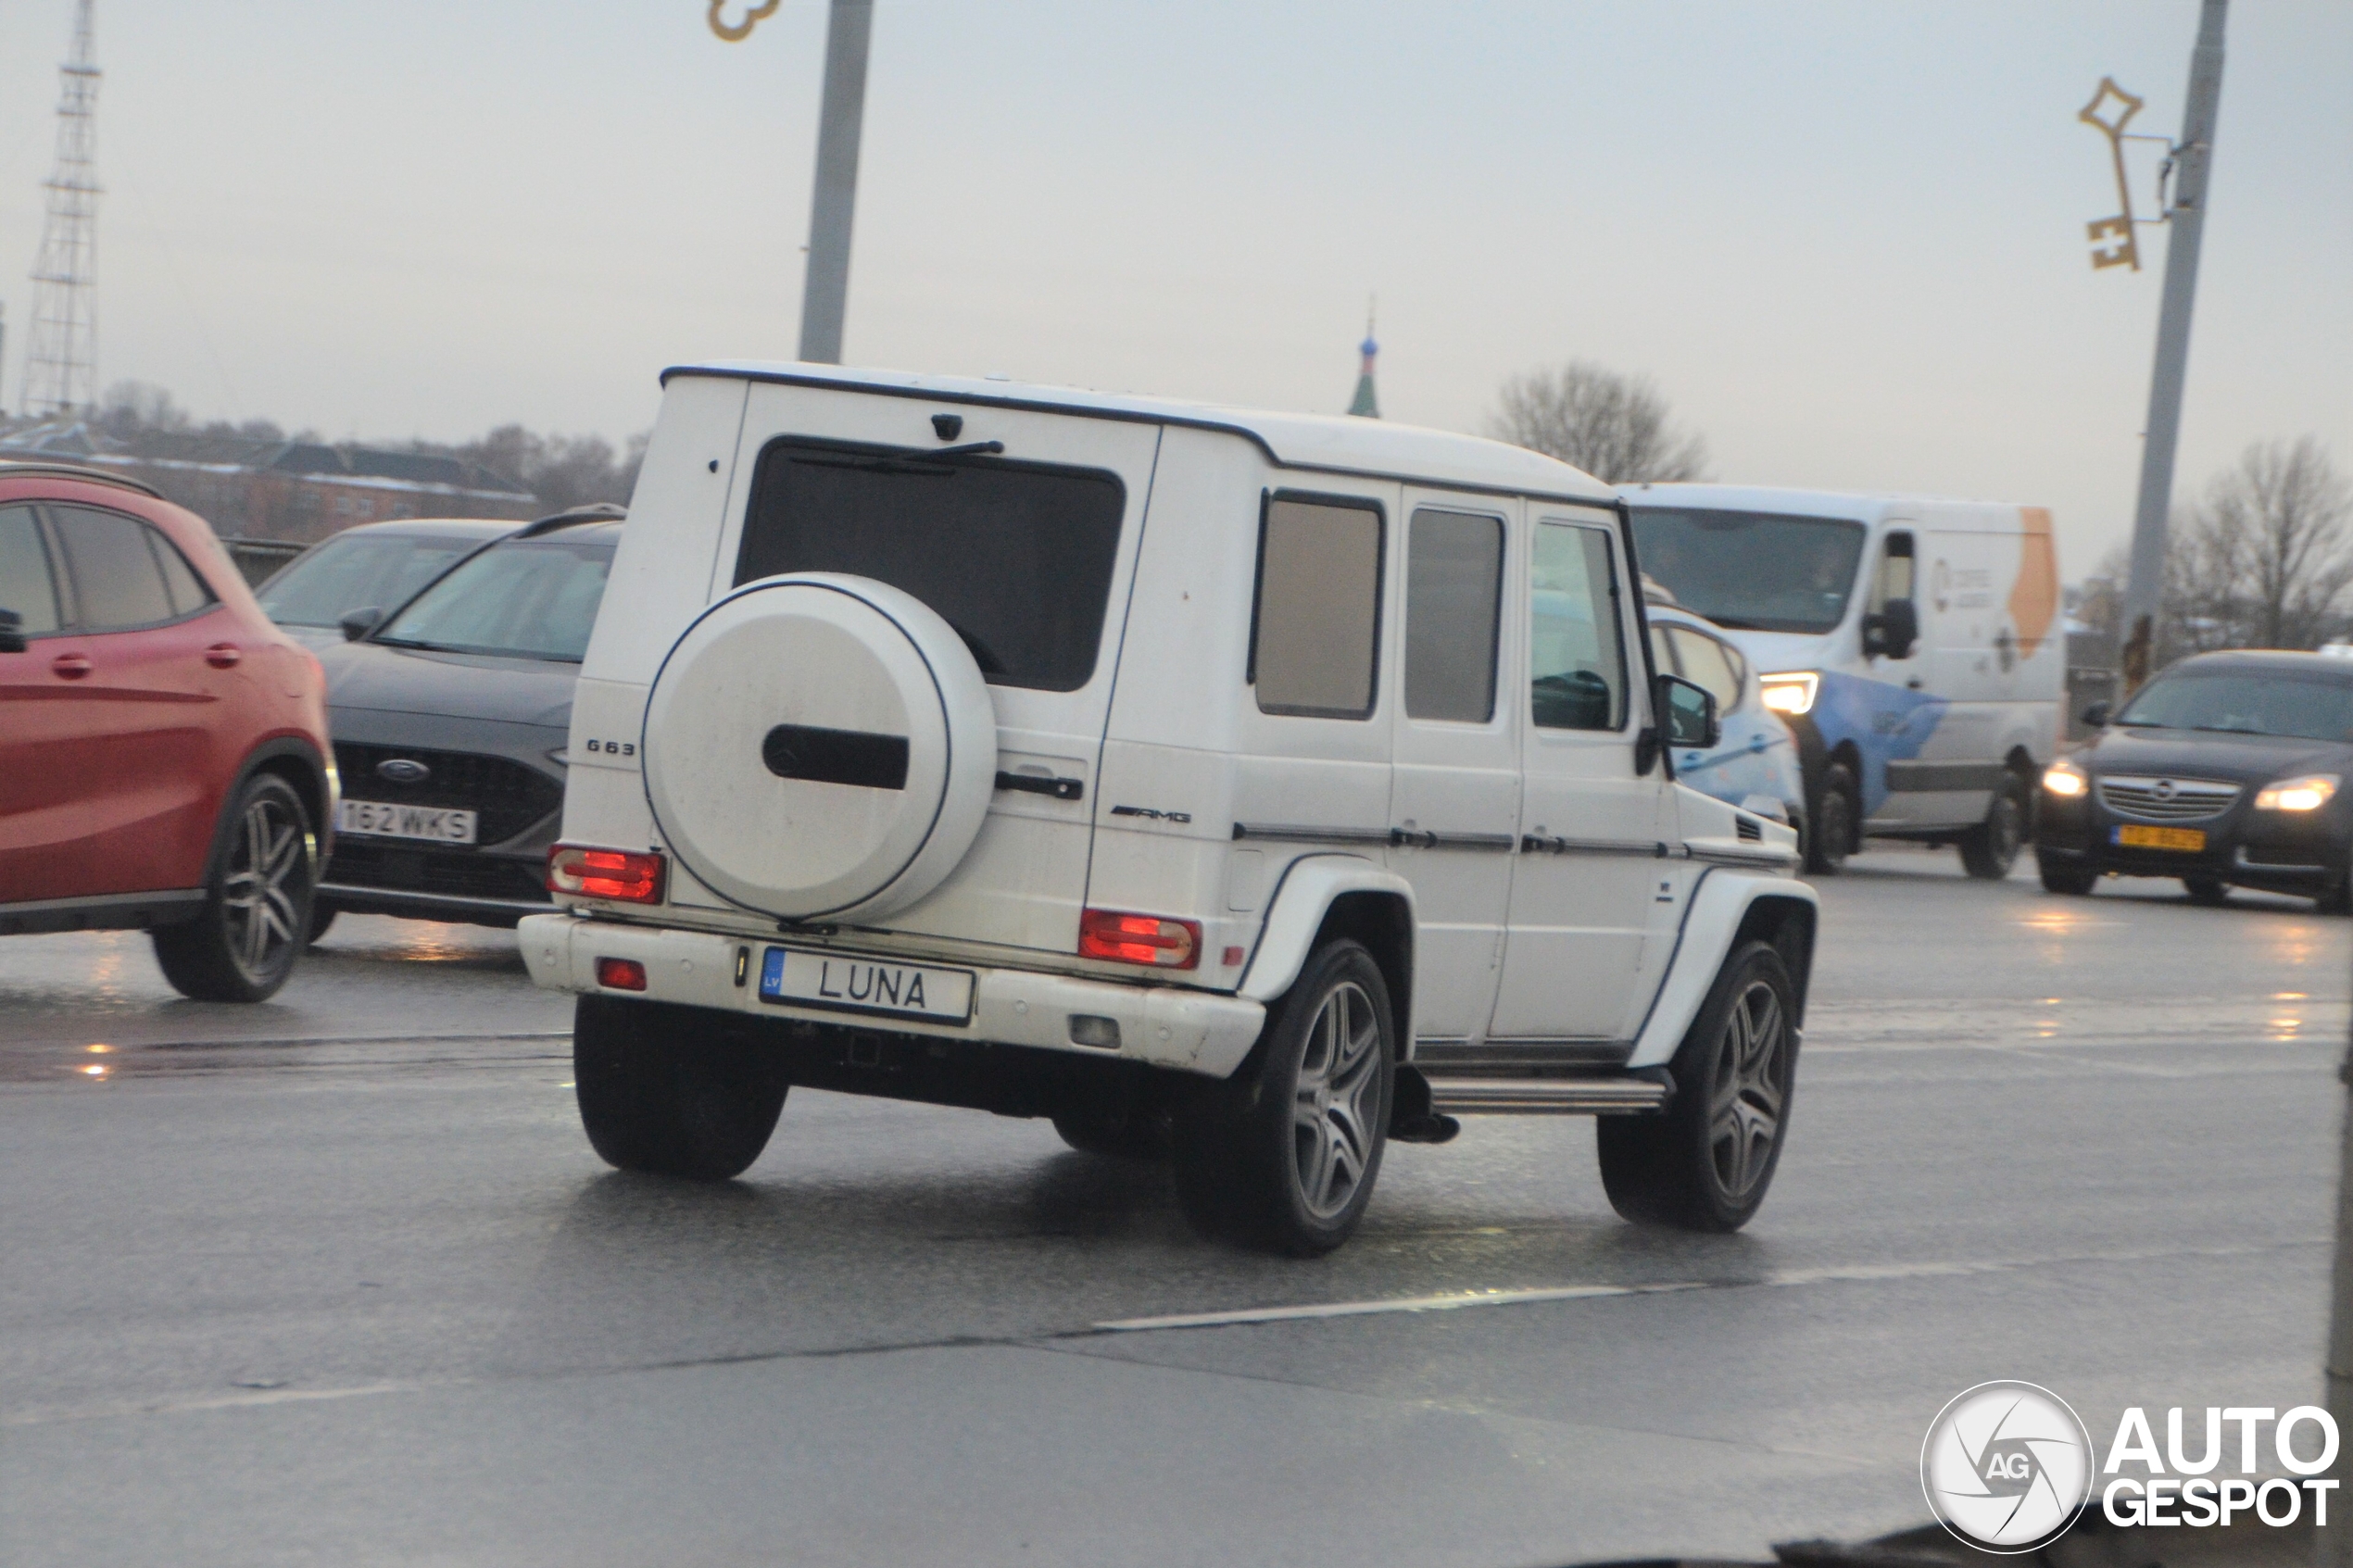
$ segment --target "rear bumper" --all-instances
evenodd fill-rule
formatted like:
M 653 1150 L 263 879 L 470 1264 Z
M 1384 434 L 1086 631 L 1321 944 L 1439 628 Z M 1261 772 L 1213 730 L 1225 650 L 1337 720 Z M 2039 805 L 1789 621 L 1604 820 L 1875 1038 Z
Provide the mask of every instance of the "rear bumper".
M 970 970 L 976 975 L 973 1019 L 963 1026 L 881 1016 L 867 1022 L 842 1013 L 761 1001 L 753 978 L 735 982 L 738 949 L 751 948 L 748 970 L 756 976 L 764 942 L 697 932 L 644 927 L 557 913 L 529 915 L 517 928 L 521 950 L 536 985 L 551 990 L 642 999 L 834 1027 L 870 1027 L 878 1033 L 1030 1047 L 1105 1061 L 1126 1060 L 1224 1079 L 1239 1068 L 1264 1027 L 1265 1006 L 1245 997 L 1166 986 L 1126 985 L 1026 971 L 953 964 L 937 966 Z M 616 992 L 597 985 L 596 961 L 607 958 L 635 960 L 644 965 L 648 984 L 644 992 Z M 1117 1048 L 1080 1046 L 1070 1038 L 1073 1015 L 1113 1019 L 1120 1026 Z

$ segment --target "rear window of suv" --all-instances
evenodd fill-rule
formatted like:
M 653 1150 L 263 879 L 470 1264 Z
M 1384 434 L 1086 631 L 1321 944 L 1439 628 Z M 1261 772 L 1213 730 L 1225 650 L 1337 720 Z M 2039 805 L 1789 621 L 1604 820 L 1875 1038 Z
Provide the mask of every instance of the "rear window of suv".
M 919 452 L 789 439 L 771 442 L 761 454 L 735 576 L 737 584 L 786 572 L 833 571 L 866 576 L 902 589 L 941 615 L 967 644 L 986 679 L 993 684 L 1070 692 L 1088 684 L 1097 661 L 1124 509 L 1124 485 L 1103 471 L 977 457 L 937 458 Z

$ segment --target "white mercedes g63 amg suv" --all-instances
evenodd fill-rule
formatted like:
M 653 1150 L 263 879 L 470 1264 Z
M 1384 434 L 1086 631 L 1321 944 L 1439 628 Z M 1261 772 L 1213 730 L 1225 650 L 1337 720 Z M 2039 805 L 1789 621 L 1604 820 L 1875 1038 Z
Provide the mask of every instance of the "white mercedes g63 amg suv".
M 561 912 L 524 920 L 521 947 L 538 984 L 574 993 L 577 1103 L 596 1151 L 620 1167 L 724 1180 L 759 1156 L 792 1085 L 1047 1117 L 1079 1149 L 1165 1153 L 1189 1213 L 1209 1231 L 1304 1255 L 1340 1244 L 1363 1215 L 1389 1138 L 1444 1142 L 1463 1113 L 1599 1113 L 1601 1169 L 1612 1204 L 1632 1220 L 1730 1230 L 1756 1210 L 1783 1145 L 1817 914 L 1787 826 L 1675 784 L 1668 747 L 1712 744 L 1712 698 L 1654 670 L 1626 510 L 1607 485 L 1525 449 L 1366 420 L 1265 414 L 1043 387 L 786 364 L 714 363 L 673 369 L 576 692 L 563 828 L 548 872 Z

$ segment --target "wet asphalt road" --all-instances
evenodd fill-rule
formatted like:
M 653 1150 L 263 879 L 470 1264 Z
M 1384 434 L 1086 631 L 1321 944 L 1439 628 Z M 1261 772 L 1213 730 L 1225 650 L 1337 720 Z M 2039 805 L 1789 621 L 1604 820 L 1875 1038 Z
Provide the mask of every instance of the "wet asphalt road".
M 0 1559 L 13 1565 L 348 1563 L 1538 1563 L 1677 1552 L 1753 1554 L 1793 1536 L 1871 1534 L 1923 1520 L 1916 1458 L 1927 1422 L 1954 1392 L 1995 1376 L 2054 1387 L 2103 1436 L 2123 1405 L 2296 1404 L 2318 1397 L 2352 923 L 2256 895 L 2200 910 L 2167 884 L 2111 884 L 2088 901 L 1965 882 L 1949 854 L 1882 851 L 1823 887 L 1827 912 L 1789 1152 L 1759 1221 L 1735 1238 L 1637 1233 L 1609 1213 L 1583 1121 L 1478 1120 L 1449 1148 L 1393 1147 L 1364 1233 L 1336 1257 L 1304 1264 L 1226 1251 L 1187 1231 L 1161 1171 L 1068 1153 L 1045 1123 L 796 1091 L 768 1152 L 741 1183 L 711 1189 L 612 1174 L 585 1148 L 571 1108 L 566 1002 L 531 989 L 507 934 L 346 917 L 275 1004 L 237 1010 L 172 1000 L 139 936 L 76 935 L 0 941 Z M 1535 1289 L 1567 1298 L 1203 1326 L 1107 1326 L 1170 1316 Z

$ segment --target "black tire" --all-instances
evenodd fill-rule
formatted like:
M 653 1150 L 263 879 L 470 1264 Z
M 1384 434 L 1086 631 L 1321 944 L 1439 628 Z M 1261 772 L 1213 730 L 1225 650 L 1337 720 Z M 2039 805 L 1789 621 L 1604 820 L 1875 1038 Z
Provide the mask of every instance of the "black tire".
M 707 1181 L 727 1181 L 747 1169 L 761 1153 L 777 1122 L 788 1087 L 781 1057 L 749 1038 L 731 1038 L 713 1018 L 695 1010 L 584 995 L 575 1003 L 574 1058 L 576 1096 L 583 1124 L 595 1152 L 616 1168 Z
M 1966 873 L 1973 879 L 2000 881 L 2007 878 L 2027 838 L 2029 795 L 2025 781 L 2014 771 L 2005 774 L 2005 783 L 1995 791 L 1984 820 L 1962 834 L 1957 842 Z
M 150 935 L 158 963 L 172 987 L 193 999 L 248 1003 L 262 1001 L 279 990 L 293 971 L 308 924 L 318 871 L 315 835 L 300 796 L 284 780 L 271 772 L 250 775 L 233 799 L 223 819 L 222 840 L 202 909 L 194 920 L 157 929 Z
M 1811 830 L 1806 842 L 1805 867 L 1809 875 L 1836 875 L 1858 845 L 1861 818 L 1860 791 L 1853 772 L 1843 763 L 1831 763 L 1824 771 L 1822 782 L 1807 817 Z
M 2221 879 L 2208 876 L 2196 876 L 2182 878 L 2189 900 L 2194 904 L 2206 907 L 2218 907 L 2226 903 L 2230 894 L 2230 884 Z
M 2353 869 L 2349 869 L 2346 873 L 2342 874 L 2332 888 L 2316 897 L 2315 902 L 2316 912 L 2327 915 L 2353 915 Z
M 2058 895 L 2079 897 L 2090 895 L 2099 879 L 2099 873 L 2095 870 L 2045 857 L 2038 851 L 2036 859 L 2039 877 L 2045 891 Z
M 1368 950 L 1354 941 L 1341 939 L 1317 948 L 1290 989 L 1273 1010 L 1253 1053 L 1230 1080 L 1203 1088 L 1179 1109 L 1172 1137 L 1178 1192 L 1188 1217 L 1208 1233 L 1295 1256 L 1319 1256 L 1344 1243 L 1360 1221 L 1378 1175 L 1391 1108 L 1395 1053 L 1391 1005 L 1383 975 Z
M 1601 1173 L 1612 1206 L 1623 1218 L 1638 1223 L 1722 1233 L 1741 1229 L 1761 1206 L 1787 1139 L 1797 1046 L 1793 985 L 1779 952 L 1768 943 L 1751 941 L 1729 957 L 1671 1064 L 1675 1091 L 1663 1115 L 1601 1117 L 1596 1134 Z
M 332 904 L 315 898 L 307 928 L 306 945 L 316 945 L 332 926 L 340 911 Z
M 1064 1143 L 1073 1150 L 1114 1159 L 1155 1160 L 1168 1157 L 1169 1142 L 1165 1121 L 1147 1112 L 1132 1111 L 1124 1114 L 1111 1115 L 1075 1112 L 1052 1117 L 1052 1125 Z

